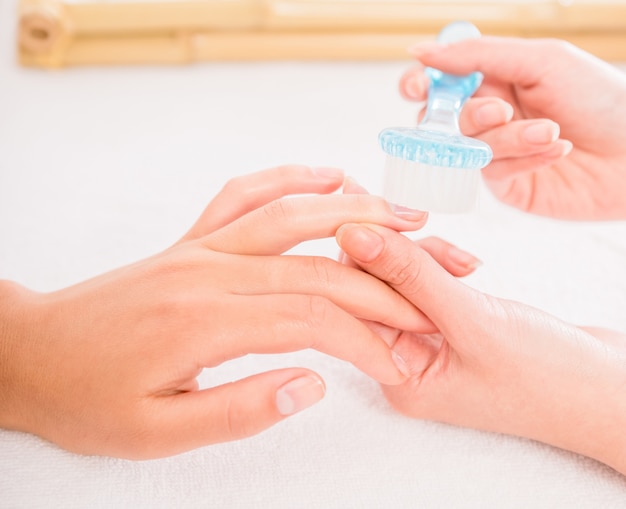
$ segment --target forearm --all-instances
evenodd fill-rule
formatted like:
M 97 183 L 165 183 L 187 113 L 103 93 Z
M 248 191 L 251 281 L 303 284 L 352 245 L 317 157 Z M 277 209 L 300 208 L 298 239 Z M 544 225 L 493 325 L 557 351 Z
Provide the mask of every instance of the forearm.
M 593 458 L 608 465 L 626 476 L 626 395 L 626 334 L 600 329 L 582 328 L 586 337 L 589 332 L 595 339 L 588 345 L 579 345 L 587 355 L 577 357 L 571 356 L 568 361 L 554 364 L 556 370 L 549 378 L 559 382 L 547 383 L 539 387 L 544 396 L 536 395 L 537 408 L 531 408 L 535 416 L 529 416 L 534 423 L 529 428 L 534 430 L 526 436 Z
M 606 329 L 583 327 L 582 329 L 589 333 L 599 340 L 599 345 L 604 348 L 605 355 L 598 367 L 597 378 L 598 386 L 597 399 L 589 401 L 587 413 L 581 417 L 586 417 L 586 421 L 593 421 L 593 424 L 588 426 L 588 435 L 581 437 L 587 439 L 587 444 L 582 452 L 610 466 L 626 476 L 626 435 L 624 431 L 626 427 L 626 333 Z M 595 414 L 596 418 L 592 419 Z
M 29 315 L 26 304 L 32 292 L 10 281 L 0 280 L 0 428 L 21 429 L 21 416 L 22 412 L 20 402 L 27 396 L 18 388 L 27 384 L 28 355 L 26 351 L 29 343 L 28 333 L 26 331 Z

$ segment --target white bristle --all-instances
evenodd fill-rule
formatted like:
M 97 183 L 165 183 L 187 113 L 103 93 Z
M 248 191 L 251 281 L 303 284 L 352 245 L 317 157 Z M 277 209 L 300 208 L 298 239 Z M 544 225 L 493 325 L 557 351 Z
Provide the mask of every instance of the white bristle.
M 467 212 L 475 209 L 478 197 L 481 173 L 479 169 L 471 170 L 428 165 L 391 156 L 386 156 L 384 195 L 386 200 L 394 204 L 425 211 L 454 213 Z

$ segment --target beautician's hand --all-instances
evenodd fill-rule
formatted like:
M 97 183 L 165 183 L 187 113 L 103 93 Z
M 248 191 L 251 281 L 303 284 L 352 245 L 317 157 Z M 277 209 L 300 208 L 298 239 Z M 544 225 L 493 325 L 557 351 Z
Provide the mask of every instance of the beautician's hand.
M 408 416 L 534 439 L 597 459 L 626 474 L 626 439 L 623 432 L 626 422 L 626 399 L 622 396 L 626 382 L 626 335 L 601 329 L 584 329 L 566 323 L 541 311 L 516 302 L 495 298 L 472 289 L 458 281 L 424 250 L 401 234 L 377 225 L 346 224 L 337 231 L 337 240 L 344 253 L 366 271 L 384 281 L 423 311 L 439 329 L 435 334 L 421 334 L 373 323 L 369 327 L 387 339 L 409 364 L 412 375 L 406 383 L 395 386 L 383 385 L 384 394 L 395 408 Z
M 485 75 L 484 81 L 474 97 L 466 103 L 461 120 L 461 129 L 466 135 L 476 137 L 488 143 L 494 151 L 494 160 L 483 172 L 486 183 L 495 195 L 505 203 L 532 213 L 566 219 L 598 220 L 626 218 L 626 143 L 626 75 L 610 65 L 562 41 L 552 40 L 527 40 L 515 38 L 481 37 L 444 46 L 432 43 L 415 46 L 411 51 L 418 60 L 418 66 L 405 74 L 399 85 L 404 97 L 421 101 L 425 99 L 428 84 L 422 66 L 432 66 L 451 73 L 464 74 L 479 70 Z
M 432 322 L 385 284 L 363 272 L 322 257 L 278 256 L 304 240 L 333 236 L 340 225 L 347 222 L 371 222 L 399 230 L 416 230 L 426 222 L 425 214 L 404 209 L 393 210 L 379 197 L 328 195 L 342 184 L 343 174 L 338 170 L 283 167 L 231 180 L 207 208 L 194 227 L 180 242 L 162 253 L 63 290 L 47 294 L 35 293 L 8 281 L 0 282 L 0 427 L 34 433 L 74 452 L 135 458 L 153 458 L 179 453 L 199 446 L 253 435 L 323 398 L 325 388 L 319 375 L 302 367 L 274 370 L 213 388 L 199 390 L 196 378 L 202 370 L 250 353 L 278 353 L 313 348 L 348 361 L 381 382 L 392 385 L 406 381 L 407 367 L 385 342 L 357 318 L 412 330 L 435 330 Z M 299 192 L 309 196 L 285 198 Z

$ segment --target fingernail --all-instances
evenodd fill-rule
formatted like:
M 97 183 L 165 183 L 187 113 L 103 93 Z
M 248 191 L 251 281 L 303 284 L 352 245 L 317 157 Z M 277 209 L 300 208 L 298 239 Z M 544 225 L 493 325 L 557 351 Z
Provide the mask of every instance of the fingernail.
M 418 82 L 416 77 L 412 77 L 405 81 L 404 87 L 404 91 L 407 96 L 411 98 L 418 99 L 423 98 L 423 92 L 422 88 Z
M 410 377 L 411 373 L 407 364 L 405 360 L 398 354 L 393 350 L 391 352 L 391 356 L 394 363 L 400 372 L 406 377 Z
M 427 212 L 409 208 L 402 206 L 390 203 L 389 205 L 393 213 L 397 216 L 403 219 L 411 221 L 421 221 L 427 216 Z
M 359 184 L 354 178 L 350 177 L 346 177 L 343 186 L 343 190 L 344 194 L 369 194 L 367 190 Z
M 475 113 L 475 119 L 476 123 L 482 126 L 491 126 L 506 123 L 512 119 L 514 112 L 513 108 L 510 104 L 502 102 L 492 102 L 484 105 L 477 109 Z
M 448 257 L 456 264 L 469 269 L 475 269 L 482 265 L 482 261 L 477 258 L 473 255 L 454 246 L 451 246 L 448 250 Z
M 282 415 L 291 415 L 311 406 L 321 400 L 325 394 L 325 387 L 321 379 L 310 376 L 304 376 L 290 381 L 277 390 L 275 400 L 278 412 Z
M 375 259 L 381 252 L 384 246 L 384 241 L 382 237 L 375 232 L 364 226 L 347 224 L 341 226 L 337 231 L 336 236 L 339 244 L 347 255 L 358 261 L 369 262 Z
M 562 150 L 562 155 L 563 157 L 567 155 L 571 152 L 573 148 L 573 144 L 571 141 L 567 140 L 561 140 Z
M 313 173 L 317 176 L 323 178 L 323 179 L 336 180 L 342 179 L 344 175 L 344 171 L 340 169 L 336 168 L 326 167 L 317 167 L 312 169 Z
M 540 123 L 536 123 L 529 126 L 523 132 L 524 139 L 529 143 L 536 144 L 546 144 L 554 142 L 558 139 L 560 131 L 558 124 L 551 122 L 542 122 Z
M 428 54 L 433 54 L 439 52 L 444 49 L 446 45 L 439 43 L 435 41 L 424 41 L 412 45 L 407 48 L 407 51 L 414 56 L 419 57 Z

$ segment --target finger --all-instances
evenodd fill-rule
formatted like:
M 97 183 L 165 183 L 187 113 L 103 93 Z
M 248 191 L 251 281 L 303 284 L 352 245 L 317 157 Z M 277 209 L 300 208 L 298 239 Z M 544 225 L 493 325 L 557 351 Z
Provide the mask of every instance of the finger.
M 245 283 L 238 291 L 242 294 L 295 294 L 318 295 L 329 300 L 353 316 L 378 322 L 404 330 L 426 333 L 432 332 L 436 329 L 430 320 L 419 310 L 387 285 L 358 269 L 349 267 L 324 257 L 277 256 L 263 258 L 257 266 L 263 268 L 244 278 Z M 474 269 L 461 268 L 451 260 L 449 264 L 465 275 Z M 455 257 L 453 246 L 445 250 L 448 256 Z M 472 257 L 472 263 L 478 261 Z
M 138 455 L 151 457 L 155 448 L 152 442 L 159 446 L 159 456 L 167 456 L 207 445 L 245 438 L 259 433 L 289 416 L 301 411 L 320 401 L 325 395 L 324 381 L 314 372 L 299 367 L 266 372 L 227 384 L 208 389 L 174 395 L 154 400 L 154 422 L 147 426 L 149 435 L 145 441 L 146 450 Z
M 480 97 L 470 98 L 463 106 L 459 121 L 461 131 L 468 136 L 473 136 L 508 122 L 513 118 L 514 112 L 513 106 L 499 97 Z M 407 71 L 400 80 L 400 91 L 404 98 L 419 101 L 427 101 L 428 91 L 428 79 L 423 72 L 423 67 L 418 67 Z M 418 120 L 422 120 L 426 109 L 422 109 L 418 116 Z
M 223 188 L 208 205 L 198 220 L 183 239 L 187 240 L 206 235 L 231 222 L 247 213 L 283 196 L 294 194 L 313 193 L 325 194 L 334 191 L 340 186 L 343 179 L 343 171 L 333 168 L 314 168 L 298 165 L 285 165 L 234 178 L 228 181 Z
M 350 177 L 346 177 L 343 184 L 342 189 L 342 194 L 358 194 L 367 195 L 370 193 L 366 189 L 357 182 L 354 178 Z
M 528 39 L 484 36 L 477 39 L 470 39 L 445 45 L 434 43 L 417 45 L 409 50 L 424 66 L 431 66 L 448 73 L 463 75 L 478 71 L 482 72 L 488 77 L 493 76 L 502 81 L 524 87 L 530 87 L 539 81 L 564 54 L 563 45 L 552 44 L 542 39 Z
M 400 79 L 399 84 L 399 91 L 403 98 L 413 101 L 425 101 L 427 98 L 429 83 L 428 77 L 424 74 L 424 67 L 419 63 L 404 73 Z
M 522 156 L 515 158 L 504 158 L 495 160 L 482 170 L 483 177 L 488 181 L 493 183 L 502 182 L 507 185 L 510 180 L 521 175 L 521 174 L 540 170 L 554 164 L 561 159 L 567 156 L 572 151 L 573 147 L 571 141 L 559 139 L 544 152 Z
M 349 224 L 341 227 L 337 233 L 337 240 L 341 248 L 365 270 L 388 284 L 425 313 L 443 333 L 451 327 L 461 328 L 465 317 L 475 309 L 479 294 L 461 283 L 444 269 L 425 251 L 404 236 L 378 225 L 361 225 Z M 451 313 L 451 308 L 457 312 Z
M 465 276 L 475 271 L 476 268 L 483 264 L 481 261 L 473 255 L 440 238 L 431 236 L 413 242 L 426 251 L 438 263 L 451 274 L 458 277 Z
M 369 192 L 362 186 L 352 177 L 346 177 L 343 184 L 342 189 L 342 194 L 369 194 Z M 358 265 L 352 261 L 349 257 L 346 256 L 344 252 L 340 250 L 338 257 L 338 262 L 349 267 L 358 268 Z
M 559 138 L 560 129 L 557 123 L 547 119 L 513 121 L 482 133 L 477 137 L 489 145 L 492 149 L 495 159 L 525 157 L 546 152 L 553 147 Z
M 276 200 L 247 214 L 203 239 L 202 243 L 207 247 L 222 252 L 264 255 L 279 254 L 304 241 L 334 236 L 338 226 L 348 222 L 363 222 L 381 224 L 397 230 L 416 230 L 423 226 L 427 218 L 427 213 L 390 205 L 381 198 L 367 195 L 321 195 Z
M 278 295 L 246 296 L 227 296 L 214 306 L 210 324 L 207 328 L 213 331 L 210 342 L 204 335 L 195 338 L 199 361 L 206 367 L 211 367 L 231 359 L 252 353 L 263 354 L 291 352 L 311 348 L 351 363 L 366 374 L 383 383 L 398 384 L 405 380 L 406 367 L 381 338 L 373 333 L 357 319 L 327 299 L 316 295 Z M 240 320 L 236 327 L 221 326 L 221 318 L 234 308 L 240 310 Z M 219 306 L 224 306 L 223 312 Z
M 460 129 L 464 135 L 473 137 L 490 130 L 508 123 L 513 117 L 514 110 L 510 104 L 500 98 L 490 97 L 481 97 L 479 98 L 471 98 L 465 103 L 461 112 L 459 120 Z
M 415 242 L 432 256 L 441 265 L 452 274 L 456 276 L 466 276 L 483 263 L 476 257 L 437 237 L 426 237 Z M 368 194 L 367 190 L 361 186 L 352 177 L 347 177 L 344 182 L 343 189 L 343 194 Z M 358 267 L 358 265 L 341 251 L 338 262 L 349 267 Z M 396 325 L 395 327 L 405 330 L 417 330 Z M 425 329 L 419 331 L 426 333 Z M 373 295 L 370 291 L 369 295 Z

